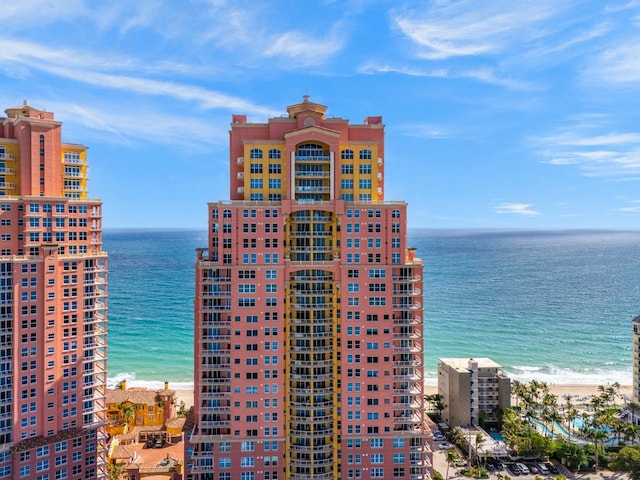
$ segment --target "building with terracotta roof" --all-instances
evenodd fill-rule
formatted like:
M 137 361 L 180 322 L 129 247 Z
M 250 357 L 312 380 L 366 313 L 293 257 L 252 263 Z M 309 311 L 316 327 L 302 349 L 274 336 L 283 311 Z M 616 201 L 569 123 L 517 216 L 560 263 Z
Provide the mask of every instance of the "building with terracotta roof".
M 55 119 L 53 113 L 34 108 L 25 101 L 23 105 L 5 110 L 6 117 L 0 119 L 0 478 L 50 479 L 61 478 L 76 480 L 105 477 L 105 439 L 107 254 L 102 249 L 102 202 L 97 199 L 90 199 L 87 192 L 88 172 L 85 145 L 62 142 L 62 122 Z

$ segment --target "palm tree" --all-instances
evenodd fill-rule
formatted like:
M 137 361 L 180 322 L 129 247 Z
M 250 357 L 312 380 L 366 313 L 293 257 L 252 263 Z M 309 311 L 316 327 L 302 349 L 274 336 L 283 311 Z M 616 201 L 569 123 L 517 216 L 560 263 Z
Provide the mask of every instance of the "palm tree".
M 130 404 L 126 406 L 123 402 L 117 405 L 117 407 L 120 411 L 122 416 L 128 425 L 131 426 L 135 417 L 135 406 Z
M 455 463 L 459 458 L 457 451 L 454 449 L 451 449 L 447 450 L 447 469 L 445 477 L 445 480 L 448 480 L 449 472 L 449 467 Z
M 574 420 L 578 417 L 578 412 L 576 408 L 572 404 L 570 396 L 566 396 L 565 411 L 565 417 L 568 427 L 569 438 L 568 439 L 571 443 L 571 434 L 574 426 L 573 424 Z
M 478 465 L 480 465 L 480 451 L 479 446 L 483 443 L 484 439 L 484 437 L 481 433 L 477 433 L 475 437 L 475 447 Z
M 638 436 L 640 430 L 637 425 L 631 424 L 625 424 L 624 434 L 624 438 L 625 442 L 629 441 L 630 440 L 632 445 L 636 444 L 635 443 L 635 440 Z
M 119 480 L 125 471 L 125 464 L 121 463 L 108 463 L 107 466 L 107 475 L 108 480 Z

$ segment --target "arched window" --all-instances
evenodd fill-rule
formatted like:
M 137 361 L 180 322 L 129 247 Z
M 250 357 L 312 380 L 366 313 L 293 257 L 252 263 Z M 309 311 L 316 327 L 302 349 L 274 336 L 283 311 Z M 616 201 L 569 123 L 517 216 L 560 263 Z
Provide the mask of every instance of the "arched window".
M 223 218 L 231 218 L 231 211 L 227 209 L 226 208 L 223 212 Z
M 254 148 L 256 149 L 251 149 L 250 154 L 250 158 L 255 159 L 259 159 L 263 158 L 263 151 L 260 149 Z
M 267 158 L 272 159 L 281 159 L 282 154 L 280 149 L 270 149 L 268 153 L 269 157 Z
M 348 149 L 341 151 L 341 158 L 344 159 L 352 159 L 354 158 L 354 154 L 353 150 Z
M 324 150 L 322 145 L 316 144 L 300 144 L 297 149 L 297 155 L 304 157 L 318 157 L 329 156 L 329 152 Z
M 359 158 L 362 160 L 367 159 L 372 159 L 372 154 L 371 150 L 365 149 L 364 150 L 360 150 L 359 154 Z
M 392 212 L 392 218 L 400 218 L 400 211 L 396 209 L 395 208 Z

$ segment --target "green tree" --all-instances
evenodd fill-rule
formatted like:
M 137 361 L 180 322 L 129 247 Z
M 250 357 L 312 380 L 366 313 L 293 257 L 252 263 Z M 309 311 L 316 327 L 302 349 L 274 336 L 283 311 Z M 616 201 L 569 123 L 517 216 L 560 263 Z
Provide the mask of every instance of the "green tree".
M 635 444 L 635 440 L 638 436 L 639 432 L 639 427 L 633 424 L 625 424 L 625 428 L 623 433 L 624 435 L 624 441 L 626 442 L 630 441 L 632 445 Z
M 447 469 L 445 477 L 445 480 L 448 480 L 449 476 L 449 470 L 450 466 L 454 464 L 458 459 L 459 461 L 459 456 L 456 450 L 452 448 L 452 449 L 447 450 Z
M 119 480 L 125 471 L 125 465 L 121 463 L 114 463 L 116 464 L 109 463 L 107 466 L 107 480 Z
M 124 403 L 118 403 L 117 407 L 120 411 L 123 418 L 128 425 L 132 425 L 135 418 L 135 406 L 130 404 L 126 406 Z
M 636 445 L 622 448 L 617 454 L 613 454 L 611 460 L 608 465 L 613 471 L 627 473 L 629 474 L 632 480 L 640 480 L 640 445 Z

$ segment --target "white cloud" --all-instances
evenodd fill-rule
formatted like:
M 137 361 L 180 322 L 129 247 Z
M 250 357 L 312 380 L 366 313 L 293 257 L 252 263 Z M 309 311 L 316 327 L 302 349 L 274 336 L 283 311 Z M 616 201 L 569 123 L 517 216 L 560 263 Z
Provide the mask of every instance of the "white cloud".
M 637 53 L 640 42 L 640 35 L 636 35 L 635 38 L 625 40 L 623 44 L 619 43 L 603 51 L 590 63 L 590 67 L 584 71 L 588 80 L 622 86 L 629 86 L 635 89 L 640 81 L 640 57 Z
M 398 29 L 420 48 L 418 56 L 427 59 L 442 59 L 459 56 L 466 56 L 498 53 L 538 34 L 537 23 L 546 21 L 560 10 L 556 2 L 547 2 L 543 1 L 524 3 L 505 1 L 479 2 L 466 0 L 455 2 L 432 2 L 424 10 L 392 15 L 392 21 Z
M 489 84 L 497 85 L 516 90 L 527 90 L 531 89 L 531 84 L 500 76 L 493 68 L 487 67 L 470 70 L 458 70 L 450 68 L 428 69 L 423 69 L 413 66 L 392 65 L 388 63 L 379 63 L 371 61 L 364 64 L 358 68 L 358 72 L 362 74 L 393 73 L 402 75 L 429 78 L 471 78 Z
M 541 213 L 531 208 L 534 205 L 530 204 L 518 203 L 501 203 L 495 207 L 495 212 L 499 214 L 515 214 L 525 216 L 540 216 Z
M 443 139 L 452 137 L 454 134 L 454 130 L 450 127 L 434 124 L 413 124 L 405 126 L 398 126 L 397 128 L 407 136 L 412 137 L 434 139 Z
M 66 102 L 58 102 L 46 100 L 47 109 L 55 112 L 57 118 L 63 118 L 67 127 L 67 131 L 72 130 L 78 126 L 89 131 L 106 132 L 106 137 L 100 134 L 101 138 L 131 146 L 141 140 L 147 140 L 155 143 L 199 149 L 203 145 L 225 145 L 228 140 L 226 124 L 211 118 L 204 119 L 192 116 L 172 115 L 163 115 L 161 111 L 147 109 L 143 111 L 136 111 L 134 116 L 127 110 L 126 105 L 118 104 L 114 106 L 100 105 L 89 106 Z M 144 121 L 144 119 L 153 119 L 153 121 Z M 84 131 L 83 138 L 88 135 Z
M 640 175 L 640 132 L 602 132 L 602 126 L 596 121 L 589 121 L 585 124 L 577 124 L 571 127 L 571 131 L 565 131 L 552 135 L 542 136 L 534 140 L 534 144 L 538 149 L 538 153 L 545 158 L 547 163 L 558 166 L 576 166 L 585 176 L 594 177 L 601 177 L 621 181 L 637 180 Z M 606 119 L 600 119 L 601 124 Z
M 245 100 L 201 87 L 169 81 L 164 81 L 96 71 L 106 69 L 110 70 L 127 69 L 131 66 L 131 60 L 120 61 L 111 59 L 89 60 L 84 64 L 84 60 L 92 56 L 85 52 L 77 52 L 70 50 L 54 50 L 35 44 L 2 40 L 0 44 L 0 61 L 18 64 L 25 68 L 37 69 L 60 77 L 95 86 L 122 90 L 145 95 L 157 95 L 189 102 L 196 102 L 199 109 L 221 109 L 246 112 L 263 116 L 279 115 L 281 112 L 255 105 Z M 34 63 L 34 59 L 40 60 Z
M 331 34 L 324 38 L 319 38 L 311 37 L 300 32 L 286 32 L 273 38 L 268 46 L 263 50 L 263 54 L 267 57 L 282 57 L 293 60 L 299 65 L 317 65 L 322 63 L 327 59 L 342 49 L 344 45 L 344 40 L 335 34 Z

